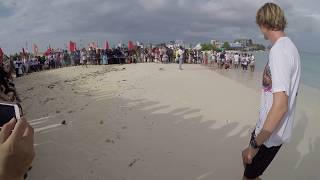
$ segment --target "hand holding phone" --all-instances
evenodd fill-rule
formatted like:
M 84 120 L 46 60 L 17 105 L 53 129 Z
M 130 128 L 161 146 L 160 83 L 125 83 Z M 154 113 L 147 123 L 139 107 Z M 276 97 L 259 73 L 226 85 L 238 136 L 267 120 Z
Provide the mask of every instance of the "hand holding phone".
M 4 125 L 0 134 L 0 180 L 13 180 L 22 179 L 30 167 L 35 155 L 34 146 L 34 130 L 23 117 L 18 121 L 14 118 Z
M 22 111 L 19 105 L 15 103 L 1 102 L 0 103 L 0 127 L 4 127 L 2 126 L 7 123 L 13 118 L 17 119 L 18 121 L 22 116 Z

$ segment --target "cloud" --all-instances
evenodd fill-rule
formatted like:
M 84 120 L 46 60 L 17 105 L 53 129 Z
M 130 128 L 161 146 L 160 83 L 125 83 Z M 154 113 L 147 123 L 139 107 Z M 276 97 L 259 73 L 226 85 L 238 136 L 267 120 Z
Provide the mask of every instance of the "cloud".
M 125 42 L 129 40 L 135 40 L 143 42 L 162 42 L 179 39 L 194 43 L 206 41 L 213 39 L 229 40 L 240 37 L 251 38 L 259 42 L 264 42 L 255 23 L 255 14 L 258 8 L 268 1 L 260 0 L 253 1 L 249 0 L 171 0 L 60 0 L 51 1 L 43 0 L 5 0 L 0 2 L 0 21 L 1 27 L 6 27 L 0 29 L 0 45 L 10 52 L 17 51 L 28 42 L 29 45 L 36 42 L 43 50 L 50 43 L 52 46 L 64 48 L 69 40 L 75 41 L 79 44 L 85 45 L 90 41 L 94 41 L 99 40 L 101 44 L 107 38 L 111 43 Z M 302 0 L 293 1 L 287 0 L 275 1 L 285 10 L 289 23 L 288 34 L 299 44 L 304 46 L 300 48 L 315 48 L 316 43 L 319 38 L 317 35 L 320 31 L 319 25 L 320 21 L 319 10 L 316 8 L 320 3 L 314 0 L 306 2 Z M 311 44 L 304 42 L 306 38 L 312 40 Z

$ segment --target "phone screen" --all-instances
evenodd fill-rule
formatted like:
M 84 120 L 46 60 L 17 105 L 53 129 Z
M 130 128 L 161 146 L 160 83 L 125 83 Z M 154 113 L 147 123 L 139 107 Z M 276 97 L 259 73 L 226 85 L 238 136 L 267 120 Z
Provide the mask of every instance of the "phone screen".
M 17 116 L 15 114 L 15 110 L 14 106 L 10 105 L 0 104 L 0 127 L 1 127 L 8 122 L 13 118 Z

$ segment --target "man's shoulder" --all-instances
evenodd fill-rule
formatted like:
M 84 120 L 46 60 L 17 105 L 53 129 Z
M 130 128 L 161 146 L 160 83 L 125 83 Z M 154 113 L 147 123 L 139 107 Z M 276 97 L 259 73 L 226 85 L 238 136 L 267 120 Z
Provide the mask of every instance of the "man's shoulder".
M 270 52 L 270 56 L 273 57 L 282 56 L 286 56 L 294 54 L 298 54 L 298 51 L 295 45 L 289 38 L 285 37 L 280 41 L 275 44 L 274 45 L 271 49 Z
M 270 52 L 278 51 L 285 52 L 283 51 L 288 50 L 288 48 L 291 49 L 296 49 L 296 47 L 292 40 L 288 37 L 283 37 L 275 43 L 272 47 Z

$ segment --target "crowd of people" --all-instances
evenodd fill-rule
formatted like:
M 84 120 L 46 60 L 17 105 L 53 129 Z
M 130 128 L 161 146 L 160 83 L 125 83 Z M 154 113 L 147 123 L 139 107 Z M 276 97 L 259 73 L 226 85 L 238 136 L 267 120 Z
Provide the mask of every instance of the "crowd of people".
M 131 63 L 145 63 L 149 62 L 170 63 L 178 63 L 180 64 L 179 68 L 182 69 L 182 63 L 194 64 L 198 64 L 202 63 L 211 67 L 215 66 L 221 69 L 232 69 L 230 68 L 238 69 L 240 68 L 245 71 L 247 71 L 249 67 L 252 72 L 255 70 L 255 58 L 253 54 L 234 51 L 204 51 L 193 49 L 187 49 L 182 47 L 170 48 L 164 45 L 156 47 L 148 48 L 142 48 L 138 46 L 135 49 L 131 50 L 124 48 L 102 49 L 94 48 L 83 49 L 70 52 L 66 50 L 51 50 L 41 55 L 36 55 L 28 53 L 22 53 L 9 56 L 4 64 L 11 71 L 15 73 L 16 77 L 19 77 L 29 73 L 45 70 L 59 68 L 68 66 L 72 66 L 83 65 L 81 66 L 94 65 L 122 64 Z
M 85 65 L 90 64 L 94 65 L 119 64 L 127 63 L 126 59 L 128 56 L 128 51 L 119 48 L 106 50 L 90 48 L 88 49 L 83 48 L 82 50 L 77 50 L 73 52 L 69 52 L 66 50 L 51 50 L 41 55 L 36 55 L 28 53 L 21 53 L 9 56 L 3 66 L 9 66 L 7 68 L 16 73 L 16 77 L 19 77 L 29 73 L 46 70 L 70 66 Z
M 247 71 L 249 66 L 251 72 L 254 72 L 255 68 L 255 57 L 253 54 L 238 52 L 224 52 L 226 51 L 218 52 L 213 51 L 215 52 L 209 51 L 211 52 L 205 52 L 204 54 L 204 58 L 202 58 L 202 63 L 207 64 L 209 65 L 207 66 L 212 66 L 216 65 L 219 69 L 233 69 L 231 68 L 238 69 L 241 67 L 242 71 Z

